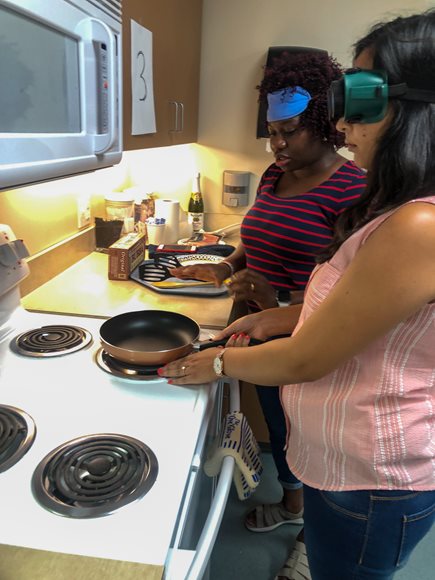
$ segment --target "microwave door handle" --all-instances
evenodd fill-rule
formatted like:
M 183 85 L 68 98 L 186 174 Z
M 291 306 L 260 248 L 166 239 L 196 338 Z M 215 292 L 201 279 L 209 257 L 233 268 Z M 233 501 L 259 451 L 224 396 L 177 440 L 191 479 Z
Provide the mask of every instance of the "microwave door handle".
M 107 133 L 99 135 L 95 135 L 95 145 L 94 150 L 96 154 L 102 154 L 110 149 L 115 139 L 116 100 L 116 83 L 121 81 L 116 78 L 116 65 L 117 53 L 114 35 L 108 26 L 104 22 L 94 19 L 101 26 L 105 29 L 109 45 L 108 56 L 108 69 L 109 73 L 108 80 L 107 125 Z M 103 115 L 105 106 L 101 99 L 98 104 L 103 109 Z

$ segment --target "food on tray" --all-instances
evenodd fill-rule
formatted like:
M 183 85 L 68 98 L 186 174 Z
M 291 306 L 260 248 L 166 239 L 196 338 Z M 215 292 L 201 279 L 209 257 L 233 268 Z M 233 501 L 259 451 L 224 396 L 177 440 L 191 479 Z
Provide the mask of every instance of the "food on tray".
M 185 245 L 191 245 L 202 246 L 214 244 L 218 244 L 221 239 L 224 236 L 207 233 L 197 233 L 192 236 L 186 240 L 182 240 Z

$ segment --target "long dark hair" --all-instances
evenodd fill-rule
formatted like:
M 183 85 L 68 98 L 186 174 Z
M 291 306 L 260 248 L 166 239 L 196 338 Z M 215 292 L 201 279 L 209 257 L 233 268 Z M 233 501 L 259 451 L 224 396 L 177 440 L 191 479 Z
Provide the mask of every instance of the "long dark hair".
M 367 187 L 358 202 L 343 212 L 336 222 L 334 236 L 331 243 L 318 258 L 319 263 L 328 260 L 348 237 L 374 218 L 408 201 L 435 193 L 435 104 L 422 102 L 391 99 L 390 103 L 393 111 L 392 120 L 378 142 L 367 178 Z M 373 56 L 373 68 L 387 71 L 390 84 L 406 82 L 409 87 L 435 91 L 435 10 L 431 9 L 421 14 L 397 18 L 387 23 L 380 23 L 373 26 L 368 34 L 354 45 L 355 58 L 364 50 L 369 49 Z

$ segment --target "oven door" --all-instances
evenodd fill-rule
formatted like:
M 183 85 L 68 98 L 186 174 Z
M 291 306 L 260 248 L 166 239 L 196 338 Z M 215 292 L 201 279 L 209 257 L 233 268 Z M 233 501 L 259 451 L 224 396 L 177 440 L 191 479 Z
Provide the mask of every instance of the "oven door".
M 190 476 L 187 484 L 174 539 L 165 568 L 164 580 L 206 580 L 209 576 L 209 563 L 225 509 L 232 482 L 235 463 L 233 457 L 226 457 L 223 462 L 219 478 L 210 478 L 204 473 L 203 466 L 206 460 L 209 448 L 218 433 L 222 417 L 222 405 L 224 393 L 224 383 L 221 379 L 218 384 L 215 401 L 210 397 L 208 413 L 198 440 L 197 447 L 192 464 Z M 228 412 L 239 411 L 240 405 L 239 381 L 231 379 L 225 379 L 229 384 L 229 405 Z
M 86 171 L 118 162 L 121 158 L 120 111 L 120 23 L 109 17 L 101 19 L 63 0 L 0 0 L 0 67 L 8 81 L 0 93 L 0 182 L 3 189 Z

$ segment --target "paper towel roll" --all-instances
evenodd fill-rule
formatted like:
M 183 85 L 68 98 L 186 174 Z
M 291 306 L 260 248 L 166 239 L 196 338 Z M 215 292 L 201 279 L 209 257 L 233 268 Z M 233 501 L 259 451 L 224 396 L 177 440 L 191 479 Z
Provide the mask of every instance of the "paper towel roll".
M 180 208 L 179 201 L 168 199 L 155 199 L 155 217 L 161 218 L 165 218 L 166 222 L 164 244 L 173 244 L 177 243 L 179 236 L 179 214 Z

